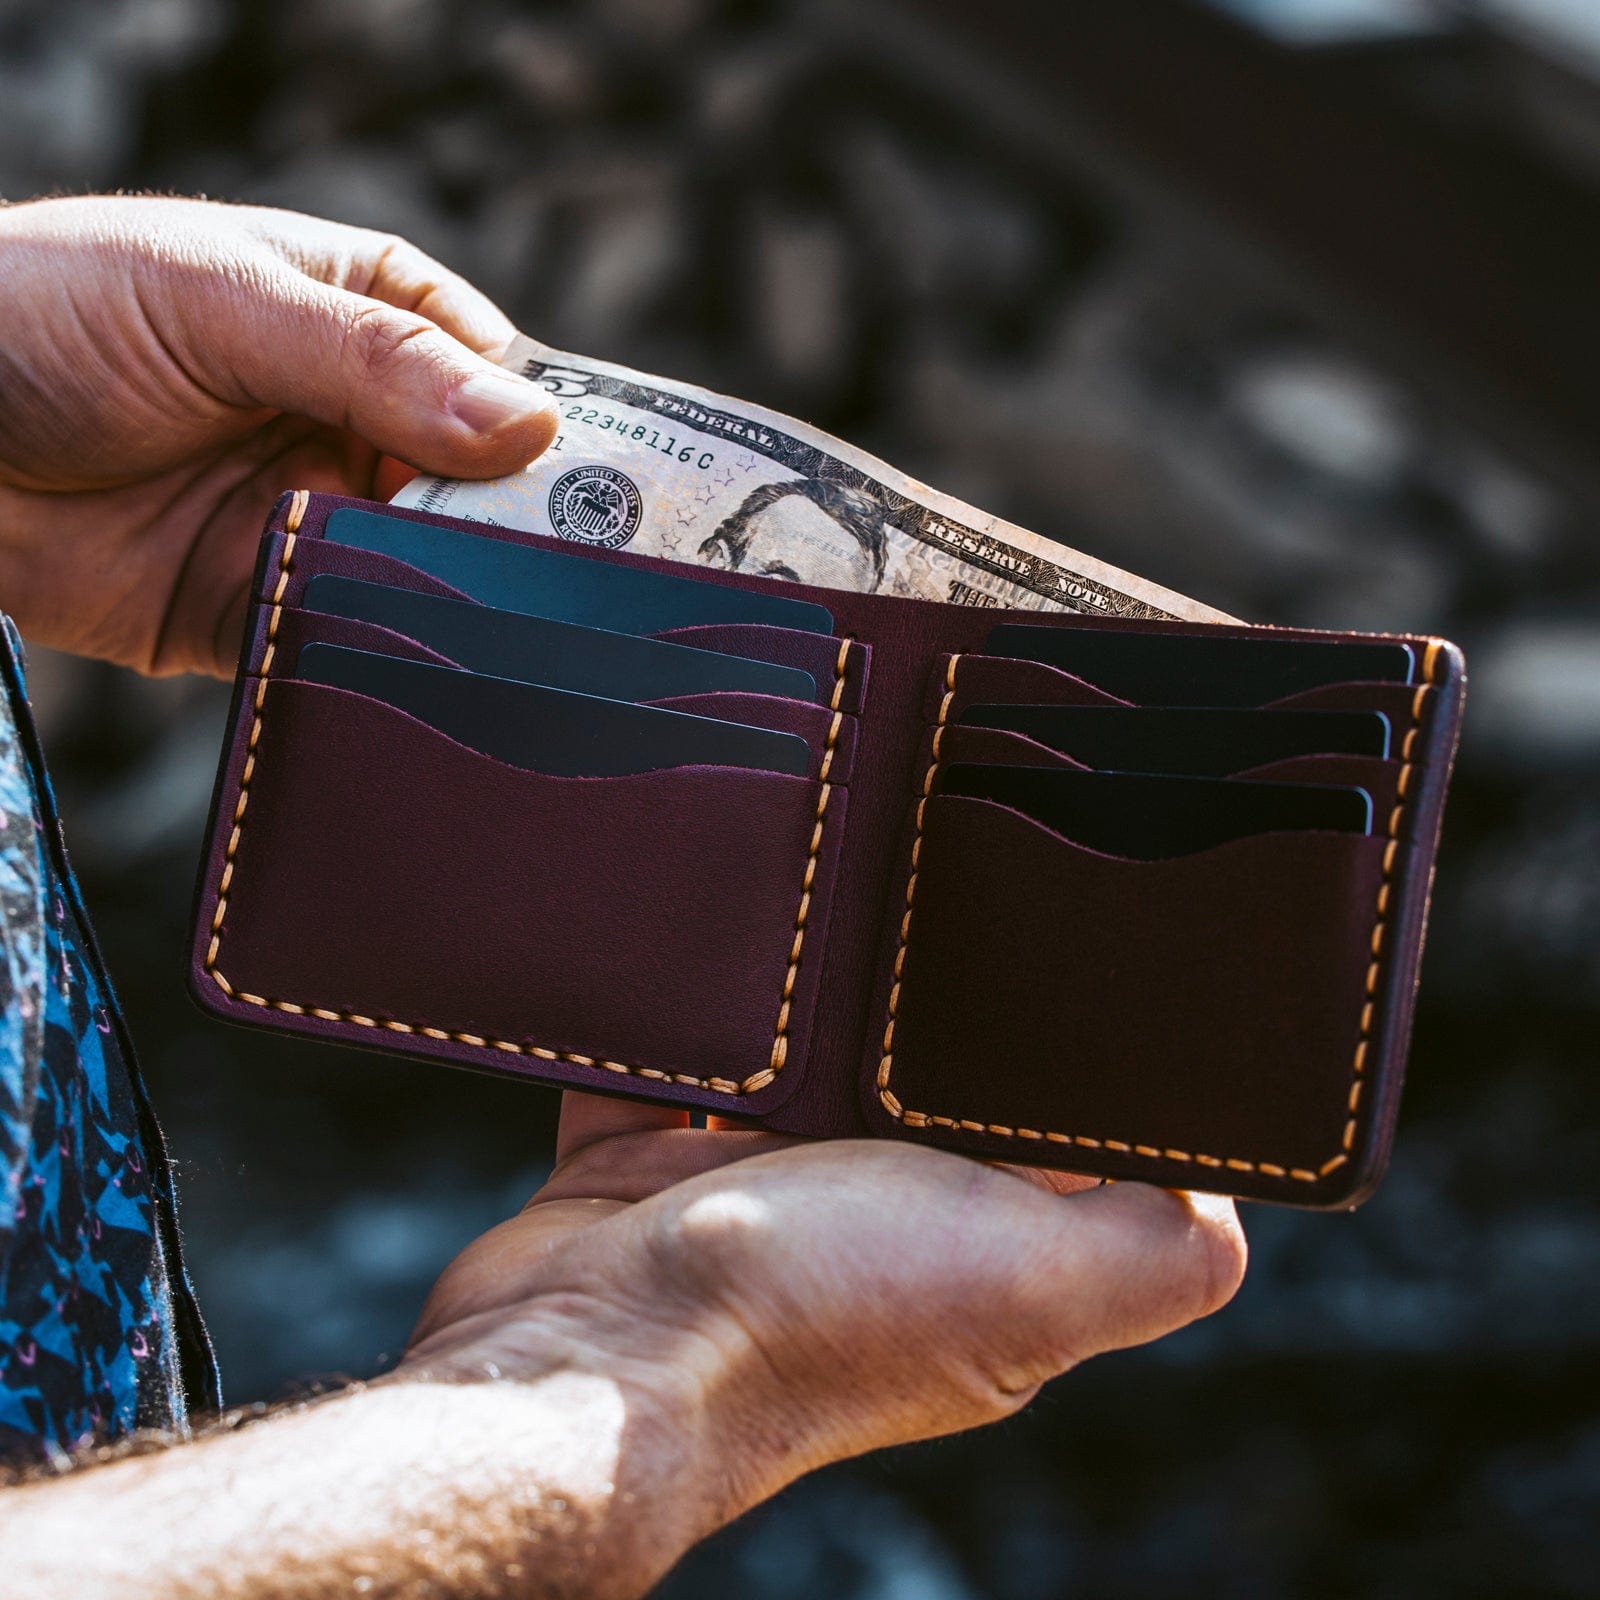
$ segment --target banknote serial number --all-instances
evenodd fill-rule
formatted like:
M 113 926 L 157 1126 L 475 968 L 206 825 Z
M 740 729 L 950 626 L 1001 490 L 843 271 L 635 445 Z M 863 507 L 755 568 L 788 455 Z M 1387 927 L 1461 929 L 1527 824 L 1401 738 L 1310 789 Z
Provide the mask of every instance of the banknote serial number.
M 683 464 L 691 464 L 703 471 L 715 464 L 714 452 L 697 449 L 693 443 L 681 443 L 676 436 L 667 435 L 645 422 L 633 420 L 598 408 L 575 405 L 566 409 L 564 414 L 567 420 L 640 443 L 647 449 L 657 450 Z

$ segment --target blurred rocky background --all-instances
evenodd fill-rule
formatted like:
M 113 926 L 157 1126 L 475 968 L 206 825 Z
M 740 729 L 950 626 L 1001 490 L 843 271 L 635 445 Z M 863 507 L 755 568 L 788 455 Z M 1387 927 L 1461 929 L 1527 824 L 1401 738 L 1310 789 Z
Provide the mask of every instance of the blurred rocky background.
M 538 337 L 795 411 L 954 493 L 1254 620 L 1443 631 L 1466 644 L 1475 685 L 1445 841 L 1399 1153 L 1380 1197 L 1349 1219 L 1251 1208 L 1252 1277 L 1225 1314 L 1154 1349 L 1095 1361 L 1005 1428 L 824 1472 L 692 1554 L 662 1594 L 898 1600 L 1596 1594 L 1600 1491 L 1600 1196 L 1600 533 L 1577 422 L 1480 364 L 1459 383 L 1429 302 L 1477 304 L 1484 338 L 1504 328 L 1506 281 L 1382 210 L 1385 166 L 1357 141 L 1328 138 L 1302 164 L 1307 185 L 1359 172 L 1338 209 L 1307 207 L 1323 245 L 1274 255 L 1275 211 L 1203 192 L 1221 158 L 1186 178 L 1128 158 L 1064 88 L 1022 83 L 948 3 L 942 32 L 877 10 L 745 0 L 338 0 L 0 0 L 0 195 L 129 186 L 285 204 L 404 233 L 481 284 Z M 315 1374 L 368 1372 L 396 1350 L 437 1266 L 535 1186 L 550 1156 L 555 1096 L 416 1066 L 229 1031 L 190 1010 L 179 978 L 192 877 L 226 696 L 209 683 L 153 683 L 35 651 L 34 680 L 71 837 L 182 1173 L 190 1256 L 236 1403 Z M 1581 251 L 1600 185 L 1600 30 L 1587 0 L 1435 6 L 1391 0 L 1150 0 L 1090 8 L 1061 3 L 1031 37 L 1034 68 L 1071 58 L 1111 14 L 1137 23 L 1096 85 L 1117 89 L 1193 28 L 1273 83 L 1406 130 L 1407 162 L 1500 174 L 1525 206 L 1544 182 Z M 1386 324 L 1373 283 L 1340 287 L 1341 249 L 1407 249 L 1437 283 Z M 1585 280 L 1563 325 L 1571 394 L 1593 390 L 1600 277 Z M 1176 77 L 1196 141 L 1249 96 Z M 1013 0 L 974 9 L 1001 35 Z

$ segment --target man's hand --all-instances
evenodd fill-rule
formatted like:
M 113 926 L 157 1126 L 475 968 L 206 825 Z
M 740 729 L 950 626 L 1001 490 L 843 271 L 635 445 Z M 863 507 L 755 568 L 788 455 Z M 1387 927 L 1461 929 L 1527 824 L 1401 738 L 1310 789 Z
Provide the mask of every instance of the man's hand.
M 466 1249 L 436 1285 L 404 1362 L 387 1379 L 241 1430 L 0 1495 L 0 1567 L 14 1600 L 306 1600 L 350 1593 L 381 1600 L 428 1594 L 445 1600 L 626 1599 L 643 1594 L 690 1545 L 808 1469 L 867 1449 L 970 1427 L 1019 1410 L 1044 1381 L 1095 1353 L 1151 1339 L 1222 1305 L 1241 1278 L 1245 1248 L 1231 1204 L 1128 1184 L 1085 1190 L 1081 1179 L 988 1166 L 953 1155 L 891 1143 L 805 1143 L 751 1131 L 689 1129 L 682 1114 L 569 1094 L 552 1178 L 522 1213 Z
M 288 487 L 365 494 L 391 492 L 403 475 L 380 476 L 384 457 L 453 477 L 491 477 L 517 470 L 547 447 L 557 427 L 549 395 L 491 362 L 514 334 L 510 321 L 469 285 L 400 239 L 278 211 L 166 199 L 90 198 L 41 201 L 0 210 L 0 275 L 6 314 L 0 341 L 0 601 L 34 640 L 155 672 L 231 672 L 260 525 L 272 500 Z
M 989 1166 L 951 1154 L 887 1142 L 807 1142 L 717 1127 L 695 1131 L 679 1113 L 569 1093 L 564 1107 L 556 1172 L 522 1212 L 465 1250 L 436 1285 L 396 1380 L 469 1381 L 550 1368 L 615 1388 L 624 1425 L 607 1492 L 596 1506 L 610 1585 L 588 1574 L 598 1593 L 632 1594 L 653 1580 L 684 1548 L 806 1471 L 867 1450 L 969 1428 L 1016 1412 L 1050 1379 L 1091 1355 L 1152 1339 L 1220 1307 L 1244 1273 L 1245 1245 L 1231 1201 L 1126 1184 L 1101 1187 L 1057 1172 Z

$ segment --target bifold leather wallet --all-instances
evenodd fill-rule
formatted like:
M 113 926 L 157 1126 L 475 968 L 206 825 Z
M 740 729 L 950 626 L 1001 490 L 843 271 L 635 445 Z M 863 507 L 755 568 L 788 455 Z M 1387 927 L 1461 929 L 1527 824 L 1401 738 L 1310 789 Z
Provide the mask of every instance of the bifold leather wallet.
M 217 1017 L 534 1081 L 669 1103 L 800 1135 L 893 1137 L 999 1159 L 1308 1206 L 1353 1205 L 1382 1175 L 1397 1111 L 1437 836 L 1464 691 L 1460 652 L 1441 640 L 983 608 L 820 589 L 304 492 L 280 500 L 265 531 L 197 896 L 190 987 Z

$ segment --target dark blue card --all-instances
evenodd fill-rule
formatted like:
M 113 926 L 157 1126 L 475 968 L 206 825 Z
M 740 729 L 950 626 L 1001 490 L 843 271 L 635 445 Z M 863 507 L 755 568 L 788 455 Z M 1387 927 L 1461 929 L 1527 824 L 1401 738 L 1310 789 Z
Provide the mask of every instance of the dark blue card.
M 939 772 L 935 792 L 990 800 L 1018 810 L 1082 846 L 1105 853 L 1146 860 L 1184 855 L 1264 832 L 1310 829 L 1370 833 L 1373 804 L 1365 791 L 1354 787 L 1261 783 L 1210 778 L 1095 772 L 956 762 Z
M 1039 661 L 1075 675 L 1120 698 L 1145 706 L 1222 707 L 1258 706 L 1303 690 L 1351 681 L 1412 682 L 1416 663 L 1410 645 L 1386 640 L 1326 641 L 1277 637 L 1264 630 L 1258 638 L 1217 635 L 1177 634 L 1009 623 L 994 627 L 986 644 L 987 654 Z
M 742 692 L 816 701 L 816 679 L 803 670 L 550 619 L 324 573 L 308 583 L 301 603 L 305 610 L 382 625 L 434 649 L 471 671 L 621 700 L 640 701 L 711 692 Z
M 593 557 L 564 553 L 345 507 L 329 516 L 324 532 L 327 540 L 398 558 L 482 602 L 509 610 L 630 634 L 652 634 L 679 627 L 724 623 L 756 623 L 830 635 L 834 621 L 827 608 L 776 593 L 756 592 L 703 580 L 624 567 Z
M 543 774 L 576 777 L 618 776 L 686 765 L 736 766 L 803 776 L 809 771 L 810 751 L 805 739 L 794 735 L 315 642 L 302 647 L 294 676 L 300 680 L 358 692 L 399 709 L 460 743 L 507 763 Z
M 1330 753 L 1385 757 L 1389 754 L 1390 725 L 1383 713 L 1226 708 L 1128 708 L 1089 706 L 975 704 L 961 711 L 960 723 L 1018 732 L 1097 769 L 1220 777 L 1295 756 Z

